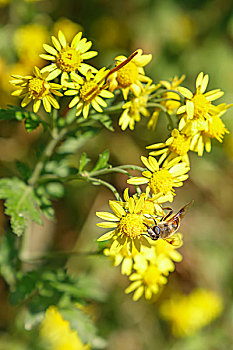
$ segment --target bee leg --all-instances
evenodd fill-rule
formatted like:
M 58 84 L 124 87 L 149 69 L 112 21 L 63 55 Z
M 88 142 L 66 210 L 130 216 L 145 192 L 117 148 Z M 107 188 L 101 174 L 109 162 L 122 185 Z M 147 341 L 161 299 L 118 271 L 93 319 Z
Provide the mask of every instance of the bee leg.
M 144 223 L 143 223 L 147 228 L 148 230 L 150 227 L 150 226 Z
M 168 214 L 164 216 L 162 220 L 164 221 L 170 216 L 173 214 L 173 209 L 169 207 L 166 207 L 162 209 L 169 210 Z

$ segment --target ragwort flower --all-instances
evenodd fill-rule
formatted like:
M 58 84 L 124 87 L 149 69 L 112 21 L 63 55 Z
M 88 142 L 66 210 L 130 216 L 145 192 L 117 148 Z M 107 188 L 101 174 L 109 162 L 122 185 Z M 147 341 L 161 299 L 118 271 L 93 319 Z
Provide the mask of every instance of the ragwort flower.
M 137 55 L 133 59 L 124 66 L 117 71 L 110 75 L 109 79 L 110 85 L 110 92 L 121 87 L 124 99 L 127 100 L 128 94 L 130 90 L 135 96 L 139 96 L 143 86 L 142 82 L 147 83 L 151 81 L 150 77 L 146 77 L 143 67 L 150 62 L 152 58 L 152 54 L 143 55 L 141 49 L 137 49 Z M 115 58 L 117 66 L 128 58 L 124 56 L 119 56 Z
M 162 164 L 160 168 L 160 164 L 154 157 L 150 156 L 147 158 L 142 155 L 141 159 L 144 164 L 148 169 L 142 173 L 143 177 L 134 177 L 126 181 L 130 184 L 137 185 L 148 184 L 147 189 L 151 191 L 152 195 L 156 198 L 163 196 L 169 196 L 169 201 L 172 201 L 175 194 L 174 187 L 179 187 L 183 185 L 183 181 L 187 179 L 188 177 L 187 173 L 190 169 L 185 162 L 180 162 L 181 157 L 177 157 L 173 159 L 166 164 Z
M 174 294 L 172 298 L 167 300 L 163 302 L 160 308 L 160 313 L 163 318 L 171 323 L 171 328 L 173 335 L 177 337 L 181 337 L 190 336 L 194 334 L 200 329 L 208 324 L 213 320 L 219 316 L 222 311 L 223 306 L 222 304 L 222 300 L 219 295 L 214 292 L 210 290 L 202 289 L 195 289 L 192 293 L 188 295 L 180 294 Z
M 51 112 L 51 106 L 57 109 L 60 108 L 59 104 L 55 98 L 54 98 L 53 94 L 57 96 L 62 96 L 62 94 L 57 90 L 61 89 L 61 85 L 53 83 L 50 83 L 47 79 L 47 73 L 43 73 L 36 67 L 34 67 L 34 76 L 27 76 L 11 75 L 15 79 L 9 82 L 19 88 L 12 93 L 13 96 L 23 97 L 21 104 L 22 108 L 26 106 L 33 100 L 33 110 L 36 114 L 40 107 L 42 101 L 45 109 L 48 113 Z
M 69 107 L 71 108 L 77 105 L 76 109 L 76 117 L 83 113 L 84 118 L 87 118 L 89 113 L 90 105 L 99 113 L 103 112 L 102 107 L 107 107 L 107 103 L 102 98 L 111 98 L 115 95 L 107 90 L 108 86 L 105 82 L 105 79 L 109 71 L 102 67 L 94 76 L 90 69 L 87 73 L 86 78 L 81 81 L 81 84 L 79 78 L 77 81 L 75 76 L 73 76 L 74 82 L 68 85 L 72 88 L 66 91 L 65 95 L 73 96 L 76 95 L 70 102 Z
M 58 309 L 54 306 L 50 306 L 46 311 L 45 316 L 41 324 L 40 335 L 43 340 L 50 345 L 50 350 L 63 350 L 65 349 L 86 350 L 90 349 L 89 345 L 84 345 L 80 339 L 76 330 L 71 330 L 70 325 L 68 321 L 63 319 L 62 315 L 59 313 Z
M 152 145 L 145 147 L 148 149 L 154 149 L 156 150 L 149 153 L 152 156 L 157 156 L 161 155 L 160 160 L 160 162 L 164 162 L 162 161 L 168 162 L 172 159 L 178 156 L 181 156 L 181 161 L 185 162 L 189 167 L 189 160 L 188 153 L 190 149 L 190 143 L 191 139 L 190 137 L 183 134 L 176 129 L 173 129 L 171 133 L 171 137 L 169 138 L 163 143 L 152 144 Z
M 152 84 L 152 86 L 150 81 L 144 88 L 143 86 L 139 94 L 139 95 L 131 99 L 122 106 L 124 110 L 119 119 L 119 126 L 120 124 L 122 130 L 124 130 L 128 127 L 132 130 L 134 129 L 135 123 L 135 122 L 139 122 L 141 119 L 141 114 L 145 117 L 149 117 L 150 113 L 146 107 L 148 102 L 149 96 L 154 90 L 158 87 L 154 84 Z
M 95 51 L 87 51 L 92 47 L 92 42 L 87 40 L 86 38 L 82 38 L 82 32 L 80 32 L 75 36 L 70 44 L 67 43 L 65 36 L 62 31 L 58 31 L 58 39 L 54 36 L 51 37 L 54 47 L 46 44 L 42 45 L 47 52 L 47 54 L 41 54 L 40 57 L 53 63 L 43 68 L 41 72 L 49 72 L 48 80 L 52 80 L 61 74 L 61 84 L 64 86 L 69 79 L 69 76 L 75 77 L 78 82 L 82 83 L 82 79 L 76 72 L 80 73 L 85 76 L 90 69 L 92 72 L 96 72 L 95 68 L 83 62 L 85 60 L 95 57 L 98 53 Z
M 146 232 L 146 226 L 144 225 L 145 217 L 143 212 L 144 200 L 143 196 L 137 201 L 132 197 L 129 198 L 127 208 L 122 205 L 116 201 L 110 200 L 109 204 L 114 214 L 106 212 L 97 212 L 96 215 L 102 219 L 109 220 L 96 225 L 103 228 L 108 228 L 113 229 L 101 236 L 98 240 L 99 241 L 111 240 L 110 254 L 118 255 L 122 248 L 126 250 L 130 256 L 134 253 L 135 248 L 139 253 L 142 245 L 151 246 L 147 239 L 144 235 Z

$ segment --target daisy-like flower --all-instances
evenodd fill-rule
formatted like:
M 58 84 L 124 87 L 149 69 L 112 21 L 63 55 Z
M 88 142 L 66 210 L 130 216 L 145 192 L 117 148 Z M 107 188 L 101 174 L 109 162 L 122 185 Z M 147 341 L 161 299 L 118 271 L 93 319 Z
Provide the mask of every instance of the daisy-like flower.
M 169 99 L 165 101 L 161 101 L 160 104 L 165 107 L 167 111 L 170 115 L 175 113 L 181 104 L 180 100 L 180 96 L 175 92 L 174 92 L 169 91 L 162 94 L 162 97 L 167 99 Z M 160 86 L 164 87 L 168 90 L 171 90 L 178 91 L 178 86 L 182 83 L 186 76 L 182 75 L 181 78 L 175 77 L 169 81 L 160 81 L 159 87 Z M 150 119 L 147 125 L 148 129 L 155 130 L 156 124 L 157 126 L 157 122 L 161 109 L 159 108 L 155 108 L 155 110 Z
M 23 97 L 21 104 L 22 108 L 26 106 L 33 100 L 33 110 L 36 114 L 39 109 L 42 101 L 45 109 L 48 113 L 51 112 L 51 106 L 57 109 L 60 108 L 59 104 L 53 95 L 53 94 L 57 96 L 62 96 L 62 94 L 57 90 L 61 89 L 61 85 L 53 83 L 50 83 L 47 79 L 47 73 L 43 73 L 42 74 L 38 67 L 34 67 L 33 76 L 27 76 L 11 75 L 15 79 L 9 82 L 19 88 L 12 93 L 13 96 Z
M 160 308 L 160 313 L 163 318 L 171 323 L 171 328 L 173 335 L 177 337 L 181 337 L 190 336 L 194 334 L 200 329 L 208 324 L 215 319 L 222 313 L 223 305 L 221 297 L 213 291 L 204 289 L 195 289 L 189 295 L 179 294 L 174 294 L 173 297 L 163 302 Z
M 90 350 L 89 345 L 84 345 L 79 337 L 77 331 L 71 329 L 69 322 L 62 317 L 58 310 L 55 306 L 50 306 L 46 311 L 44 319 L 42 320 L 40 332 L 40 337 L 50 346 L 49 349 L 54 350 L 70 349 L 81 350 Z
M 150 81 L 146 86 L 142 88 L 138 96 L 131 99 L 122 106 L 124 110 L 119 119 L 119 126 L 120 124 L 122 130 L 124 130 L 128 127 L 132 130 L 134 129 L 135 123 L 135 122 L 139 122 L 141 119 L 141 115 L 145 117 L 149 117 L 150 113 L 146 107 L 147 105 L 148 99 L 150 94 L 157 89 L 157 86 L 153 83 L 152 86 Z
M 66 91 L 64 95 L 72 96 L 76 96 L 70 101 L 69 107 L 71 108 L 77 105 L 76 110 L 76 116 L 79 116 L 83 112 L 84 118 L 87 118 L 89 113 L 90 105 L 98 112 L 103 112 L 102 107 L 107 107 L 107 103 L 102 98 L 110 98 L 114 97 L 114 94 L 107 90 L 108 86 L 105 82 L 105 79 L 109 71 L 103 67 L 94 75 L 89 69 L 84 80 L 83 78 L 81 84 L 74 76 L 73 78 L 74 82 L 70 84 L 71 89 Z M 78 84 L 80 83 L 80 87 Z
M 172 159 L 178 156 L 181 156 L 181 161 L 185 162 L 189 167 L 189 160 L 188 153 L 190 149 L 190 143 L 191 139 L 190 137 L 183 134 L 176 129 L 173 129 L 171 133 L 171 137 L 170 137 L 163 143 L 152 144 L 152 145 L 145 147 L 148 149 L 154 149 L 156 150 L 149 153 L 152 156 L 160 156 L 161 154 L 160 161 L 160 162 L 164 162 L 162 161 L 168 162 Z
M 157 294 L 160 290 L 161 286 L 162 286 L 167 283 L 167 279 L 161 272 L 156 264 L 152 264 L 148 263 L 147 264 L 145 269 L 132 274 L 129 278 L 132 282 L 129 286 L 125 291 L 126 295 L 132 292 L 134 292 L 133 296 L 133 300 L 136 301 L 142 297 L 145 292 L 145 297 L 147 300 L 151 299 L 153 294 Z
M 166 101 L 162 101 L 161 104 L 163 104 L 166 108 L 169 114 L 174 114 L 176 111 L 180 106 L 181 102 L 178 102 L 180 101 L 180 97 L 177 93 L 168 91 L 169 92 L 167 92 L 163 94 L 163 98 L 166 98 L 170 100 Z M 167 90 L 171 90 L 178 91 L 178 88 L 180 84 L 184 81 L 185 77 L 185 75 L 183 75 L 179 78 L 176 76 L 172 79 L 169 81 L 160 81 L 160 84 L 166 88 Z M 174 100 L 178 100 L 178 101 L 174 101 Z
M 196 80 L 196 90 L 194 94 L 186 88 L 182 87 L 177 87 L 178 91 L 186 98 L 186 104 L 182 106 L 177 110 L 177 114 L 183 114 L 184 112 L 188 120 L 193 119 L 199 119 L 203 121 L 216 114 L 218 114 L 218 110 L 216 106 L 212 104 L 212 100 L 213 101 L 223 96 L 224 92 L 219 89 L 212 90 L 208 92 L 205 92 L 208 84 L 209 78 L 208 74 L 204 75 L 202 71 L 198 76 Z M 187 121 L 181 117 L 179 128 L 181 130 Z
M 143 177 L 134 177 L 126 181 L 130 184 L 137 185 L 148 184 L 147 191 L 151 191 L 152 195 L 156 198 L 164 195 L 169 197 L 168 201 L 172 201 L 175 194 L 174 187 L 180 187 L 183 185 L 183 181 L 187 179 L 188 177 L 187 173 L 190 169 L 185 162 L 180 162 L 181 157 L 177 157 L 173 159 L 166 164 L 160 167 L 160 162 L 155 159 L 154 157 L 150 156 L 147 158 L 142 155 L 141 159 L 144 164 L 148 169 L 142 173 Z
M 138 49 L 137 54 L 133 59 L 124 66 L 117 71 L 110 75 L 109 79 L 110 85 L 110 92 L 121 87 L 124 99 L 127 100 L 128 94 L 130 90 L 135 96 L 139 96 L 140 93 L 143 87 L 143 82 L 146 83 L 150 82 L 151 80 L 149 77 L 145 76 L 145 73 L 143 67 L 149 63 L 152 58 L 151 54 L 144 55 L 142 50 Z M 119 56 L 115 58 L 117 66 L 128 58 L 124 56 Z
M 43 68 L 41 72 L 49 72 L 48 80 L 52 80 L 61 74 L 61 85 L 66 84 L 70 77 L 75 77 L 78 82 L 82 83 L 82 79 L 76 72 L 80 73 L 85 76 L 90 69 L 92 72 L 96 72 L 95 68 L 83 62 L 85 60 L 95 57 L 98 53 L 95 51 L 87 51 L 92 47 L 92 42 L 87 40 L 86 38 L 82 38 L 82 32 L 79 32 L 73 39 L 70 44 L 68 44 L 65 36 L 61 30 L 58 33 L 58 39 L 54 36 L 51 37 L 54 47 L 46 44 L 42 45 L 47 53 L 48 54 L 41 54 L 40 57 L 53 63 Z
M 97 212 L 96 215 L 102 219 L 107 221 L 99 223 L 96 225 L 103 228 L 113 229 L 101 236 L 98 240 L 99 241 L 111 240 L 110 254 L 118 255 L 122 248 L 126 250 L 129 255 L 134 254 L 135 248 L 139 253 L 142 245 L 151 247 L 150 243 L 145 235 L 147 231 L 145 225 L 146 219 L 143 212 L 144 202 L 144 198 L 142 195 L 138 201 L 137 201 L 132 197 L 129 198 L 126 206 L 119 204 L 119 202 L 111 200 L 109 201 L 109 205 L 114 213 L 102 212 Z

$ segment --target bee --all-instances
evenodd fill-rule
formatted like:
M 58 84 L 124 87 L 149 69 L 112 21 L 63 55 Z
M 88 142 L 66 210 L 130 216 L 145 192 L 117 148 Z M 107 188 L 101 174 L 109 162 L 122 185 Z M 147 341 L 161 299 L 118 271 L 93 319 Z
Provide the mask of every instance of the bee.
M 154 226 L 150 226 L 144 223 L 144 224 L 147 228 L 147 232 L 146 236 L 148 236 L 153 240 L 158 240 L 159 238 L 164 239 L 171 237 L 178 229 L 180 226 L 181 219 L 183 218 L 189 208 L 193 203 L 193 201 L 191 201 L 177 212 L 175 215 L 171 216 L 173 214 L 173 210 L 170 208 L 165 208 L 163 209 L 169 210 L 168 214 L 163 217 L 161 221 L 157 223 L 157 221 L 153 218 L 155 224 Z

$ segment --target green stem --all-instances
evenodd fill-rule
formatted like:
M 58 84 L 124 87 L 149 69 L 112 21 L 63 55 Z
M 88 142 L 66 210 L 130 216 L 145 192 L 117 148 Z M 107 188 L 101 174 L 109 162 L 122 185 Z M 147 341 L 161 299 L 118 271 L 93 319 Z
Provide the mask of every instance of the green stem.
M 88 181 L 92 182 L 94 184 L 96 183 L 104 186 L 111 190 L 115 196 L 118 201 L 122 201 L 121 200 L 120 194 L 119 194 L 114 186 L 103 180 L 92 177 L 88 177 L 87 180 Z

